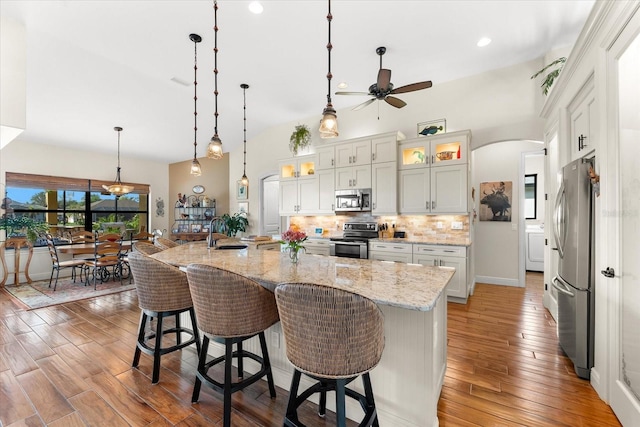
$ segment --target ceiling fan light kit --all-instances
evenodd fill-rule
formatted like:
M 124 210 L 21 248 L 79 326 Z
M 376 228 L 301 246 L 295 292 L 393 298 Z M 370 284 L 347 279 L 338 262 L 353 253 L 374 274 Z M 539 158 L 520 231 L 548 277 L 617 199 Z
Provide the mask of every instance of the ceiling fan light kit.
M 429 88 L 433 85 L 431 81 L 425 81 L 411 84 L 395 88 L 391 81 L 391 70 L 382 68 L 382 57 L 386 52 L 386 47 L 382 46 L 375 49 L 380 58 L 380 65 L 376 82 L 369 87 L 367 92 L 350 92 L 342 91 L 336 92 L 336 95 L 354 95 L 363 96 L 361 95 L 371 96 L 372 98 L 354 107 L 353 111 L 359 110 L 371 104 L 376 100 L 383 100 L 390 105 L 397 108 L 402 108 L 407 104 L 402 100 L 392 95 L 416 91 Z
M 331 68 L 331 52 L 332 48 L 331 39 L 331 23 L 332 19 L 331 8 L 331 0 L 328 0 L 328 12 L 327 16 L 328 26 L 328 42 L 327 46 L 328 56 L 328 70 L 327 77 L 328 83 L 327 104 L 323 111 L 323 116 L 320 122 L 319 133 L 320 131 L 320 137 L 324 139 L 337 137 L 339 135 L 337 117 L 336 111 L 333 107 L 331 100 L 331 81 L 332 77 Z
M 218 31 L 217 18 L 218 5 L 216 0 L 214 0 L 214 75 L 214 98 L 215 102 L 214 123 L 214 134 L 207 148 L 207 157 L 211 159 L 218 160 L 223 158 L 223 151 L 222 142 L 218 135 L 218 75 L 217 56 L 218 52 L 217 41 L 217 35 Z
M 114 127 L 114 130 L 118 132 L 117 147 L 117 169 L 115 182 L 109 186 L 105 185 L 102 186 L 106 191 L 117 197 L 127 194 L 133 191 L 134 187 L 130 185 L 123 184 L 121 181 L 120 174 L 121 169 L 120 164 L 120 132 L 124 129 L 121 127 Z

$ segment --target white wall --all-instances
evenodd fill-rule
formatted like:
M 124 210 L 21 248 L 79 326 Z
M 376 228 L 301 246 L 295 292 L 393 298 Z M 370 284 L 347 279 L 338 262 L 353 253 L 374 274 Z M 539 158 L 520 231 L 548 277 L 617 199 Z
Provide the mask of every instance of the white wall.
M 357 97 L 334 96 L 334 105 L 344 106 L 347 101 L 352 106 L 337 109 L 340 135 L 337 139 L 321 140 L 317 129 L 324 104 L 322 100 L 318 100 L 318 115 L 297 121 L 277 125 L 254 137 L 249 138 L 247 144 L 247 172 L 250 182 L 249 196 L 250 230 L 254 234 L 259 232 L 258 187 L 259 178 L 277 171 L 277 160 L 292 156 L 288 148 L 289 137 L 296 124 L 307 124 L 312 132 L 312 145 L 320 145 L 363 136 L 399 130 L 409 138 L 417 136 L 417 122 L 446 118 L 448 131 L 472 129 L 472 148 L 496 141 L 527 139 L 532 140 L 543 140 L 543 121 L 537 117 L 543 101 L 538 89 L 538 84 L 529 77 L 543 66 L 543 58 L 536 60 L 466 78 L 440 84 L 435 80 L 431 89 L 400 95 L 408 105 L 401 109 L 394 108 L 383 102 L 379 107 L 374 103 L 358 112 L 350 109 L 365 100 Z M 242 147 L 230 153 L 230 208 L 233 213 L 236 209 L 235 190 L 236 181 L 242 176 Z M 250 120 L 246 127 L 250 133 Z
M 20 134 L 26 128 L 26 33 L 23 25 L 2 16 L 0 27 L 0 84 L 3 94 L 1 98 L 2 102 L 0 106 L 0 149 Z
M 113 154 L 107 154 L 84 151 L 28 142 L 21 142 L 13 141 L 0 150 L 0 186 L 3 195 L 5 190 L 5 172 L 27 173 L 45 175 L 113 181 L 115 178 L 117 162 L 117 153 L 114 149 Z M 151 229 L 169 229 L 167 210 L 172 205 L 168 198 L 168 186 L 169 180 L 168 165 L 139 159 L 126 158 L 121 156 L 121 178 L 124 182 L 150 184 L 149 207 L 149 217 L 151 221 Z M 161 197 L 165 202 L 165 216 L 156 216 L 155 201 Z
M 521 243 L 518 231 L 518 220 L 520 216 L 519 201 L 521 189 L 519 188 L 520 176 L 522 172 L 520 168 L 522 153 L 542 149 L 541 144 L 528 141 L 508 141 L 491 144 L 478 148 L 472 152 L 472 185 L 476 190 L 475 210 L 479 212 L 481 195 L 479 191 L 481 182 L 512 181 L 513 187 L 511 202 L 511 210 L 512 222 L 476 221 L 475 226 L 473 244 L 475 248 L 474 254 L 476 282 L 524 287 L 524 283 L 519 283 L 519 248 Z

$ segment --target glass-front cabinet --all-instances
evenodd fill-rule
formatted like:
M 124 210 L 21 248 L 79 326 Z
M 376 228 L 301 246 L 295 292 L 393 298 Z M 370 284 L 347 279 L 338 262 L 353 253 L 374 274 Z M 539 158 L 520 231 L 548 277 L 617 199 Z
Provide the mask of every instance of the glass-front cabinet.
M 316 159 L 316 155 L 309 155 L 307 156 L 300 156 L 295 158 L 279 161 L 280 179 L 287 180 L 285 179 L 312 177 L 315 174 L 316 166 L 315 167 Z
M 468 163 L 468 151 L 470 135 L 468 131 L 461 131 L 445 134 L 421 137 L 405 141 L 400 144 L 399 153 L 400 169 L 408 169 L 418 167 L 429 166 L 434 167 Z

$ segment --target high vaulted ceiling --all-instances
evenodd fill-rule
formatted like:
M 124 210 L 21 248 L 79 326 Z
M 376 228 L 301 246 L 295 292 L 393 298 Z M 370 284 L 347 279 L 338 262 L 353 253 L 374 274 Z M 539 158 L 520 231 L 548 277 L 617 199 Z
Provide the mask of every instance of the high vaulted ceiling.
M 204 39 L 198 46 L 198 156 L 202 156 L 214 129 L 213 65 L 214 61 L 213 1 L 89 0 L 42 1 L 0 0 L 0 16 L 25 24 L 27 39 L 27 128 L 13 143 L 28 141 L 113 153 L 117 145 L 113 126 L 122 126 L 121 151 L 123 156 L 146 158 L 170 163 L 187 160 L 193 156 L 193 84 L 194 46 L 188 35 L 195 32 Z M 432 85 L 542 57 L 545 53 L 574 43 L 592 7 L 594 0 L 404 1 L 333 0 L 332 5 L 332 93 L 340 82 L 348 82 L 348 91 L 366 91 L 376 79 L 379 62 L 375 47 L 387 46 L 382 65 L 392 70 L 391 81 L 397 86 L 431 79 Z M 247 83 L 247 139 L 274 125 L 322 114 L 327 95 L 327 2 L 310 0 L 288 1 L 263 0 L 264 12 L 258 16 L 248 10 L 249 1 L 218 0 L 219 133 L 226 152 L 243 144 L 243 98 L 240 83 Z M 337 110 L 361 104 L 368 97 L 331 95 Z M 475 44 L 482 37 L 491 37 L 493 43 L 481 49 Z M 420 92 L 428 98 L 429 89 Z M 385 104 L 379 108 L 394 108 Z

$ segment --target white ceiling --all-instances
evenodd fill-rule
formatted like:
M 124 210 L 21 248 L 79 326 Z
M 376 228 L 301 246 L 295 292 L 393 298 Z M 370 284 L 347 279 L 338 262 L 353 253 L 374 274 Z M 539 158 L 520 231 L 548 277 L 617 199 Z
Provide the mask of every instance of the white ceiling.
M 198 46 L 198 157 L 202 156 L 213 131 L 213 17 L 213 1 L 90 0 L 38 1 L 0 0 L 0 15 L 24 23 L 27 33 L 27 128 L 13 143 L 28 141 L 114 153 L 117 144 L 113 126 L 122 126 L 121 151 L 123 156 L 146 158 L 170 163 L 189 159 L 193 154 L 193 76 L 194 46 L 187 36 L 197 32 L 204 40 Z M 542 57 L 545 53 L 574 43 L 592 7 L 594 0 L 480 1 L 395 1 L 334 0 L 332 30 L 332 93 L 343 80 L 351 91 L 366 91 L 376 78 L 379 62 L 375 47 L 387 46 L 382 65 L 392 70 L 392 81 L 396 87 L 425 80 L 440 83 Z M 264 12 L 258 16 L 248 11 L 249 1 L 218 0 L 219 134 L 227 152 L 243 144 L 242 83 L 247 83 L 247 139 L 273 125 L 321 115 L 327 99 L 327 2 L 310 0 L 289 1 L 263 0 Z M 352 107 L 366 101 L 366 97 L 331 95 L 337 110 Z M 494 41 L 484 49 L 476 47 L 477 40 L 486 35 Z M 172 78 L 188 83 L 188 87 L 174 82 Z M 429 89 L 420 94 L 429 97 Z

